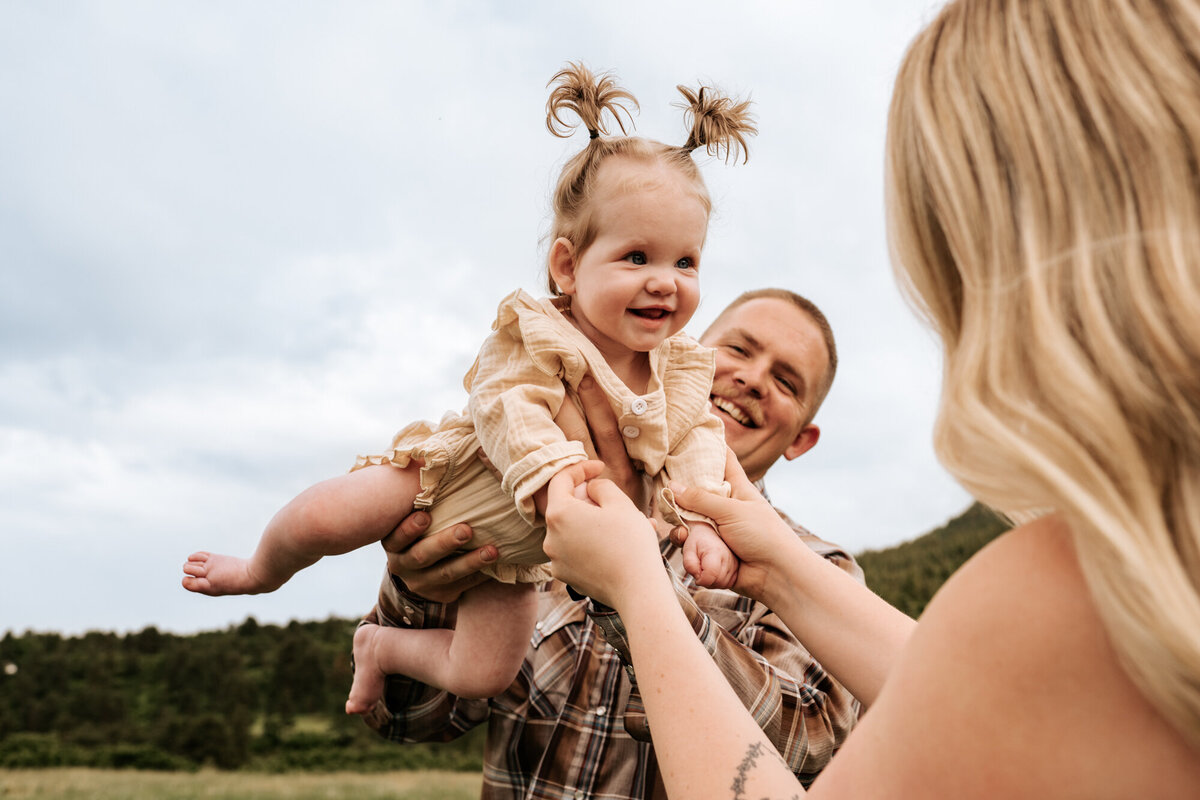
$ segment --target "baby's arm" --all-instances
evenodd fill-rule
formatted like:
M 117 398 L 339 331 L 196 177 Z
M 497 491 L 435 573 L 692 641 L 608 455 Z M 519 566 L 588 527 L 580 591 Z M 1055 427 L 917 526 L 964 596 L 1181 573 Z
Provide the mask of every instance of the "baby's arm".
M 205 595 L 253 594 L 274 591 L 299 570 L 314 563 L 323 556 L 341 554 L 383 539 L 410 511 L 419 486 L 416 465 L 403 469 L 382 465 L 362 469 L 321 482 L 304 491 L 281 509 L 267 525 L 254 554 L 249 559 L 203 551 L 191 554 L 184 566 L 183 588 Z
M 529 356 L 523 342 L 501 330 L 489 337 L 468 377 L 468 410 L 483 452 L 495 473 L 499 475 L 503 489 L 513 497 L 519 512 L 530 524 L 537 524 L 545 504 L 539 507 L 537 494 L 560 469 L 588 459 L 581 442 L 568 439 L 554 421 L 566 401 L 566 390 L 561 378 L 540 368 Z
M 730 493 L 729 484 L 724 481 L 724 466 L 726 454 L 723 423 L 707 410 L 678 441 L 667 456 L 665 468 L 669 478 L 686 486 L 696 486 L 727 497 Z M 729 588 L 736 578 L 739 562 L 717 533 L 710 519 L 687 510 L 676 509 L 687 524 L 689 532 L 683 547 L 683 565 L 703 588 Z

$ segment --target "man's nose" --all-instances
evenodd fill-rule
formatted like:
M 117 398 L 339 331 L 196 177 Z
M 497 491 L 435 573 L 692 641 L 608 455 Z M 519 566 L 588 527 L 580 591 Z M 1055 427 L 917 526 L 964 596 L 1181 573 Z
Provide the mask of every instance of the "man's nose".
M 760 398 L 764 395 L 768 372 L 765 365 L 760 363 L 756 360 L 751 360 L 740 364 L 733 377 L 736 383 L 741 384 L 753 397 Z

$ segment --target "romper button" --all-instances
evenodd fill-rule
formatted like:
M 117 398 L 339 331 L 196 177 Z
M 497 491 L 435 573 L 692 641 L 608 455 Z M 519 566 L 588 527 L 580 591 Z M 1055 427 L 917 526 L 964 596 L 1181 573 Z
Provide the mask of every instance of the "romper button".
M 640 434 L 640 429 L 634 426 L 630 425 L 624 427 L 622 430 L 623 435 L 628 438 L 631 439 L 637 438 Z
M 641 398 L 635 398 L 631 404 L 631 411 L 636 415 L 640 415 L 644 414 L 648 406 L 647 402 Z
M 535 630 L 539 631 L 543 630 L 544 626 L 544 624 L 542 621 L 538 621 L 535 626 Z
M 607 710 L 605 706 L 600 706 L 594 710 L 597 716 L 604 716 Z
M 581 800 L 585 796 L 583 790 L 576 790 L 573 795 L 576 800 Z

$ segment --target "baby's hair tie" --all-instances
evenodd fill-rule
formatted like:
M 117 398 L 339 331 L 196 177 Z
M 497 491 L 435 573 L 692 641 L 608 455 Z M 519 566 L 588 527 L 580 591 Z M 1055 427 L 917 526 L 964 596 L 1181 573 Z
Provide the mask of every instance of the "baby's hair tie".
M 600 134 L 599 130 L 595 129 L 589 129 L 589 139 L 598 139 Z

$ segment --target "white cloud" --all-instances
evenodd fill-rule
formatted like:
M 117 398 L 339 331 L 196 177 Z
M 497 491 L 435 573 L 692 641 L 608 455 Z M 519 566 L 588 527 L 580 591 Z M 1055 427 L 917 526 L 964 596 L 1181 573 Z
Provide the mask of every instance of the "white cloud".
M 215 600 L 188 596 L 178 585 L 182 559 L 199 547 L 248 553 L 270 515 L 303 486 L 347 469 L 356 453 L 381 448 L 400 425 L 463 406 L 462 378 L 502 296 L 517 286 L 541 292 L 541 247 L 553 174 L 583 139 L 556 140 L 544 129 L 545 82 L 568 58 L 615 71 L 642 103 L 637 132 L 671 142 L 683 136 L 675 85 L 705 79 L 755 99 L 760 128 L 748 165 L 703 167 L 717 205 L 703 267 L 705 301 L 691 328 L 696 333 L 739 291 L 773 284 L 794 287 L 824 307 L 839 336 L 842 367 L 821 421 L 821 446 L 771 477 L 773 497 L 814 530 L 855 550 L 892 544 L 940 524 L 968 502 L 935 463 L 928 442 L 939 376 L 936 351 L 893 287 L 883 240 L 882 145 L 891 75 L 907 40 L 936 4 L 924 0 L 726 4 L 538 3 L 116 3 L 72 5 L 5 4 L 0 9 L 0 186 L 0 386 L 0 532 L 7 556 L 0 563 L 0 628 L 135 629 L 150 623 L 175 631 L 217 626 L 254 614 L 264 621 L 355 614 L 369 607 L 383 562 L 376 551 L 325 561 L 272 596 Z

